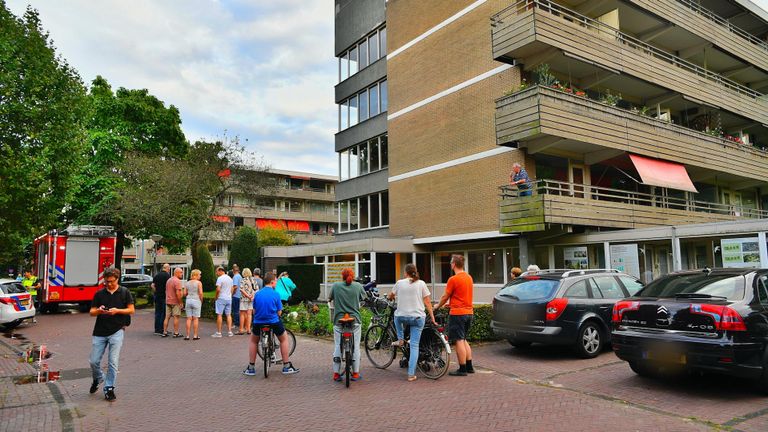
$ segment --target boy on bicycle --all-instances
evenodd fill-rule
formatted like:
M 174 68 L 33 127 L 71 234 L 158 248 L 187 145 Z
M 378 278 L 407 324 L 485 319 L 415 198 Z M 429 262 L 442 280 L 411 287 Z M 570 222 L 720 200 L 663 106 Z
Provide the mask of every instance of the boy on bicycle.
M 262 327 L 269 326 L 277 337 L 280 343 L 280 348 L 283 364 L 282 373 L 286 375 L 298 373 L 299 369 L 294 367 L 289 360 L 289 345 L 283 324 L 280 318 L 282 314 L 282 305 L 279 294 L 275 291 L 276 279 L 274 273 L 268 272 L 264 277 L 264 287 L 257 292 L 253 301 L 253 316 L 252 331 L 249 344 L 249 365 L 242 373 L 251 377 L 256 374 L 255 369 L 255 361 L 257 354 L 257 350 L 258 342 L 261 337 L 260 331 Z

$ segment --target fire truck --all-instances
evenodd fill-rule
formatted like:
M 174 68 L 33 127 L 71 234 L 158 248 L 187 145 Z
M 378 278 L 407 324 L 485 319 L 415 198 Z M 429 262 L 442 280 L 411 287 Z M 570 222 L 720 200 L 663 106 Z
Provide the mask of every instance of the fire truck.
M 103 270 L 115 265 L 115 254 L 117 237 L 114 228 L 110 226 L 71 226 L 61 231 L 53 230 L 35 239 L 34 246 L 33 267 L 42 283 L 41 289 L 37 291 L 41 311 L 55 311 L 61 303 L 78 303 L 82 311 L 88 310 L 95 294 L 103 285 Z

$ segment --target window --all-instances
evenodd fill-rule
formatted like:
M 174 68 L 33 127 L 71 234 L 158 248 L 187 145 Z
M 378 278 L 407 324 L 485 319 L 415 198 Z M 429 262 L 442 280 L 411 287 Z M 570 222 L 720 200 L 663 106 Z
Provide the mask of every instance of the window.
M 339 165 L 340 175 L 339 175 L 341 182 L 350 178 L 349 165 L 349 153 L 346 151 L 344 151 L 339 154 Z
M 370 227 L 377 227 L 381 225 L 380 210 L 380 198 L 378 194 L 370 195 L 370 221 L 371 219 Z
M 357 230 L 359 225 L 358 222 L 358 199 L 353 199 L 349 201 L 350 215 L 350 220 L 349 229 L 350 231 Z
M 381 169 L 388 168 L 388 135 L 384 135 L 380 137 L 380 147 Z
M 369 118 L 368 101 L 368 93 L 366 88 L 366 90 L 358 94 L 359 106 L 359 116 L 360 122 L 367 120 Z
M 359 198 L 360 203 L 359 208 L 360 219 L 359 222 L 360 229 L 364 229 L 369 227 L 369 200 L 369 196 Z
M 605 276 L 601 277 L 596 277 L 592 279 L 597 290 L 593 289 L 593 295 L 595 298 L 616 299 L 624 298 L 625 296 L 616 278 L 611 276 Z
M 368 62 L 368 49 L 367 39 L 364 39 L 360 44 L 358 48 L 359 48 L 359 68 L 362 69 L 366 67 L 369 63 Z
M 348 78 L 349 74 L 349 64 L 348 55 L 346 52 L 340 59 L 340 81 L 342 81 Z
M 343 232 L 345 231 L 349 231 L 349 216 L 348 201 L 343 201 L 339 203 L 340 223 L 339 231 Z
M 370 159 L 370 172 L 374 172 L 380 170 L 379 161 L 379 138 L 374 138 L 367 143 L 369 143 Z
M 359 155 L 359 148 L 356 146 L 349 149 L 350 167 L 350 178 L 354 178 L 359 176 L 359 163 L 358 159 Z
M 358 71 L 358 54 L 357 49 L 358 48 L 354 47 L 349 51 L 349 76 L 351 76 L 357 73 Z
M 369 228 L 374 228 L 388 224 L 387 191 L 382 193 L 365 196 L 339 202 L 338 206 L 341 216 L 339 227 L 339 232 L 344 232 Z
M 380 105 L 380 111 L 383 112 L 387 111 L 388 107 L 387 83 L 387 81 L 385 80 L 380 83 L 379 87 L 379 91 L 381 100 Z
M 389 224 L 388 198 L 388 191 L 381 192 L 381 226 L 388 226 Z
M 564 295 L 565 298 L 587 298 L 589 297 L 587 289 L 587 279 L 576 282 L 568 289 Z
M 502 249 L 497 250 L 473 251 L 468 252 L 468 270 L 475 283 L 499 284 L 503 283 L 504 272 L 503 267 L 503 260 Z
M 376 276 L 378 284 L 392 284 L 396 282 L 397 275 L 396 272 L 396 258 L 394 253 L 376 253 Z
M 757 290 L 759 302 L 764 306 L 768 306 L 768 276 L 761 276 L 757 283 Z
M 349 126 L 351 127 L 357 124 L 359 119 L 358 114 L 358 100 L 357 96 L 353 96 L 353 97 L 349 99 Z
M 364 142 L 359 147 L 359 174 L 362 175 L 369 173 L 369 155 L 368 142 Z
M 385 57 L 387 54 L 387 37 L 386 26 L 379 31 L 380 47 L 380 52 L 382 57 Z
M 348 101 L 345 101 L 340 104 L 339 117 L 339 126 L 340 130 L 346 130 L 349 126 L 349 106 Z
M 428 284 L 432 282 L 431 271 L 431 254 L 427 253 L 416 253 L 416 263 L 418 273 L 421 280 Z
M 517 278 L 499 291 L 498 295 L 510 297 L 522 301 L 545 299 L 549 298 L 553 295 L 559 284 L 559 280 L 539 279 L 529 279 Z
M 369 55 L 371 65 L 375 61 L 379 58 L 379 42 L 378 33 L 373 33 L 368 39 Z
M 359 144 L 340 153 L 339 179 L 343 181 L 383 169 L 387 167 L 387 136 L 384 135 Z
M 643 288 L 643 284 L 637 280 L 633 278 L 625 276 L 619 276 L 619 278 L 628 292 L 630 296 L 634 296 L 634 294 Z
M 378 86 L 376 85 L 368 89 L 370 104 L 369 102 L 370 117 L 374 117 L 380 113 L 379 109 Z

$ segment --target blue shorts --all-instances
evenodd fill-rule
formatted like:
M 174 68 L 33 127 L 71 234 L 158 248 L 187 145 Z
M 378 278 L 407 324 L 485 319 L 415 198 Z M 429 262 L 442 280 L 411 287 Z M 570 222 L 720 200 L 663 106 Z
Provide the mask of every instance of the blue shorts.
M 223 314 L 227 315 L 231 315 L 232 299 L 224 299 L 218 298 L 215 303 L 215 311 L 218 316 Z
M 279 321 L 275 323 L 253 323 L 252 328 L 252 333 L 260 337 L 261 333 L 261 328 L 267 326 L 271 327 L 274 334 L 278 337 L 285 333 L 285 329 L 282 321 Z

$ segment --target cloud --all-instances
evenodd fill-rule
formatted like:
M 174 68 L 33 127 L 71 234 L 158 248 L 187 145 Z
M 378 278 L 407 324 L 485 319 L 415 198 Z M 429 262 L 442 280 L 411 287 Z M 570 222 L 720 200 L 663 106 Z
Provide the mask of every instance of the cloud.
M 333 150 L 333 134 L 336 128 L 336 110 L 333 100 L 333 87 L 336 82 L 336 61 L 333 55 L 333 5 L 325 0 L 237 0 L 223 1 L 203 0 L 127 1 L 121 0 L 68 0 L 41 0 L 31 3 L 40 13 L 44 28 L 49 31 L 60 54 L 78 70 L 87 84 L 98 75 L 104 76 L 114 87 L 145 88 L 162 100 L 179 108 L 188 139 L 215 138 L 223 134 L 238 135 L 253 150 L 258 151 L 273 168 L 322 172 L 326 174 L 337 174 L 337 157 Z M 8 5 L 15 14 L 22 14 L 29 0 L 8 0 Z

